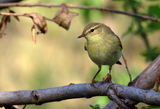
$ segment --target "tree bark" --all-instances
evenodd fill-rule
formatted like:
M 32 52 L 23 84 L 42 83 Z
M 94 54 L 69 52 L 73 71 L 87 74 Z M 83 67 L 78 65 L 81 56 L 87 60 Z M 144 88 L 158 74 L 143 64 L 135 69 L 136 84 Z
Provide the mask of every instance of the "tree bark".
M 25 90 L 27 91 L 16 91 L 4 92 L 0 92 L 0 106 L 13 105 L 35 104 L 40 104 L 49 102 L 58 101 L 69 99 L 78 98 L 88 98 L 98 96 L 109 96 L 111 99 L 118 101 L 117 98 L 135 100 L 133 101 L 148 103 L 146 104 L 160 105 L 160 94 L 152 90 L 145 90 L 133 87 L 125 86 L 117 84 L 100 82 L 96 82 L 98 83 L 95 83 L 95 87 L 91 86 L 91 84 L 90 83 L 80 84 L 75 84 L 61 87 L 57 87 L 45 89 L 29 90 L 31 91 Z
M 153 88 L 155 83 L 158 77 L 159 79 L 160 75 L 160 55 L 144 70 L 132 83 L 131 86 L 132 86 L 143 89 L 148 90 L 146 89 L 151 89 Z M 111 109 L 112 106 L 112 109 L 121 109 L 116 103 L 112 102 L 111 102 L 105 106 L 104 109 Z M 134 105 L 135 103 L 134 101 L 128 100 L 128 102 L 130 105 Z

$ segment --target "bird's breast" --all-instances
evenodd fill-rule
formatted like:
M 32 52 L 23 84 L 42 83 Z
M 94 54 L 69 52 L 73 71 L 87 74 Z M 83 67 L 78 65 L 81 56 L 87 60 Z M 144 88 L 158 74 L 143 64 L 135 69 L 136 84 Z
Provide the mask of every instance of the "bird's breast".
M 88 42 L 87 45 L 87 49 L 89 56 L 93 62 L 97 64 L 98 65 L 112 65 L 116 63 L 119 59 L 121 56 L 121 50 L 117 48 L 117 46 L 113 44 L 112 44 L 108 41 L 109 42 L 98 41 L 96 42 Z

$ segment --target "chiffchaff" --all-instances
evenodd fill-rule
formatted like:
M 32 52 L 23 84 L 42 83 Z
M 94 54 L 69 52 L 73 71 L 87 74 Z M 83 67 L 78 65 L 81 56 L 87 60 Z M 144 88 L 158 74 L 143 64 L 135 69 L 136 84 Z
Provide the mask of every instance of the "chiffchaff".
M 83 36 L 86 40 L 85 47 L 84 47 L 86 51 L 87 51 L 90 58 L 95 64 L 97 64 L 99 69 L 98 70 L 94 77 L 93 76 L 92 83 L 96 82 L 95 81 L 95 79 L 98 74 L 101 70 L 101 66 L 104 65 L 109 65 L 109 72 L 106 78 L 105 77 L 105 81 L 111 81 L 111 70 L 113 65 L 116 64 L 121 64 L 121 62 L 119 60 L 122 55 L 122 46 L 121 42 L 119 38 L 109 27 L 104 24 L 100 23 L 90 23 L 84 28 L 83 33 L 77 38 L 82 38 Z

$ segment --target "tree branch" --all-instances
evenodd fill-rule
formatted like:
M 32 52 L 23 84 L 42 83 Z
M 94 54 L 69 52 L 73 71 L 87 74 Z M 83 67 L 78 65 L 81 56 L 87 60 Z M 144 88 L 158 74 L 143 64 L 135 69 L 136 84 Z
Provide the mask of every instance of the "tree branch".
M 115 92 L 114 96 L 116 96 L 122 99 L 125 98 L 126 98 L 139 102 L 143 102 L 149 104 L 160 105 L 160 94 L 154 91 L 148 90 L 144 90 L 132 87 L 124 86 L 116 84 L 100 82 L 97 83 L 95 83 L 95 87 L 91 86 L 89 83 L 83 84 L 76 84 L 60 87 L 51 88 L 45 89 L 41 89 L 26 91 L 16 91 L 4 92 L 0 92 L 0 106 L 11 105 L 33 104 L 40 104 L 49 102 L 58 101 L 69 99 L 78 98 L 88 98 L 96 96 L 111 96 L 110 90 Z
M 145 69 L 134 81 L 133 86 L 143 89 L 144 89 L 148 90 L 146 89 L 151 89 L 153 88 L 156 81 L 159 76 L 160 78 L 160 55 Z
M 131 16 L 139 18 L 146 20 L 152 20 L 150 21 L 160 22 L 160 19 L 159 18 L 143 15 L 142 15 L 134 13 L 126 12 L 118 10 L 116 10 L 108 8 L 104 8 L 89 6 L 72 5 L 71 5 L 67 4 L 66 6 L 69 8 L 79 9 L 83 9 L 94 10 L 105 11 L 115 13 L 124 15 Z M 54 4 L 38 3 L 7 3 L 3 4 L 0 4 L 0 7 L 49 7 L 47 8 L 56 7 L 62 7 L 62 4 Z
M 156 81 L 159 76 L 160 78 L 160 55 L 144 70 L 136 79 L 135 78 L 131 85 L 132 86 L 143 89 L 148 90 L 146 89 L 151 89 L 153 88 Z M 111 102 L 105 106 L 104 109 L 111 109 L 112 106 L 112 109 L 122 109 L 118 107 L 119 106 L 115 104 L 117 103 Z M 128 104 L 133 105 L 137 103 L 138 102 L 136 102 L 129 100 L 128 99 Z
M 21 16 L 30 18 L 31 17 L 27 15 L 29 15 L 29 13 L 15 13 L 5 12 L 1 12 L 0 15 L 5 16 L 17 16 L 17 17 Z M 53 22 L 54 22 L 54 20 L 46 17 L 44 16 L 43 16 L 45 20 L 47 20 Z M 31 12 L 30 14 L 32 14 Z

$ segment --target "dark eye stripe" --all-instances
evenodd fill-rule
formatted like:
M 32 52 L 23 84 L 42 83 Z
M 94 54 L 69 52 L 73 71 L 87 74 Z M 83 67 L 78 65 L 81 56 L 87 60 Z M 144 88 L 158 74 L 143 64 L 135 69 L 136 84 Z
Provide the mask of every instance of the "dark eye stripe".
M 90 32 L 94 32 L 94 29 L 91 29 Z
M 99 28 L 100 25 L 98 25 L 93 28 L 85 32 L 85 34 L 87 34 L 93 32 L 98 28 Z

